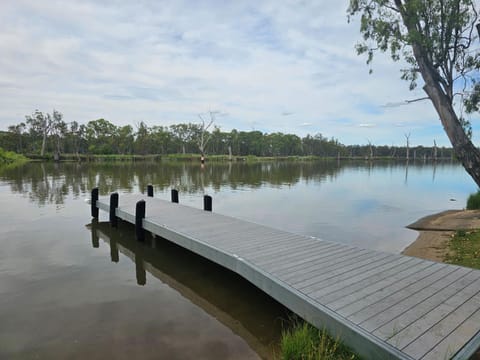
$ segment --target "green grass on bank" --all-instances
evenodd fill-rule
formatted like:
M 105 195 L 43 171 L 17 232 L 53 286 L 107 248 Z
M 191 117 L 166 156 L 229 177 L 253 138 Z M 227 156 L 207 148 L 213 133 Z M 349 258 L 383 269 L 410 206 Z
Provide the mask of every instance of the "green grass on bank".
M 9 164 L 26 162 L 28 159 L 24 156 L 10 151 L 6 151 L 1 148 L 0 149 L 0 164 Z
M 325 330 L 320 330 L 309 324 L 303 321 L 295 320 L 291 328 L 283 332 L 280 347 L 280 359 L 285 360 L 358 360 L 361 358 L 354 353 L 337 339 L 332 338 Z
M 480 209 L 480 190 L 476 193 L 472 194 L 468 197 L 467 202 L 466 208 L 469 210 L 471 210 Z
M 445 260 L 448 264 L 449 263 L 472 268 L 480 269 L 480 230 L 474 230 L 470 231 L 458 230 L 453 236 L 449 246 L 450 251 Z

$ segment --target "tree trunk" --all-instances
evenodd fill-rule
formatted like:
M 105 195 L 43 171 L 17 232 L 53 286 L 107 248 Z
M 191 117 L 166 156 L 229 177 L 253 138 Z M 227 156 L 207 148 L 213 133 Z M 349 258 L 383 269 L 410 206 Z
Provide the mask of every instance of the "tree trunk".
M 451 101 L 442 89 L 439 83 L 435 79 L 434 70 L 431 69 L 426 60 L 426 58 L 418 45 L 413 45 L 414 54 L 420 69 L 420 71 L 425 82 L 423 89 L 427 93 L 435 108 L 446 133 L 453 147 L 456 156 L 472 179 L 480 186 L 480 152 L 473 144 L 465 132 L 453 108 Z
M 439 76 L 432 64 L 430 62 L 421 45 L 413 42 L 412 47 L 413 53 L 418 65 L 419 70 L 425 83 L 423 88 L 432 102 L 435 108 L 446 133 L 451 143 L 457 158 L 474 181 L 480 188 L 480 152 L 473 144 L 465 132 L 453 108 L 452 103 L 453 99 L 448 97 L 446 91 L 442 88 L 438 79 Z M 410 20 L 414 18 L 408 14 L 401 0 L 395 0 L 395 4 L 401 15 L 409 34 L 415 34 L 417 31 L 415 27 L 417 25 Z
M 43 137 L 41 151 L 40 155 L 43 156 L 45 152 L 46 141 L 47 137 L 47 132 L 46 127 L 43 131 Z

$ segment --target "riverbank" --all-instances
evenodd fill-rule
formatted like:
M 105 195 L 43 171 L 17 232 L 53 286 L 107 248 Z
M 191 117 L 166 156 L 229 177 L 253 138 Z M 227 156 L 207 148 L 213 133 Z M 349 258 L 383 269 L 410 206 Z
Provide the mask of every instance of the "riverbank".
M 236 155 L 232 156 L 226 155 L 207 155 L 205 159 L 208 162 L 259 162 L 274 161 L 285 162 L 290 161 L 294 162 L 301 161 L 344 161 L 376 163 L 391 162 L 407 163 L 405 159 L 388 157 L 375 157 L 371 158 L 359 156 L 317 156 L 313 155 L 297 156 L 267 156 L 245 155 Z M 200 162 L 200 154 L 188 153 L 186 154 L 152 154 L 144 155 L 122 154 L 61 154 L 56 161 L 67 162 L 100 162 L 147 161 Z M 49 153 L 44 155 L 34 154 L 26 154 L 25 156 L 32 161 L 55 161 L 54 154 Z M 451 161 L 451 158 L 439 158 L 436 162 L 447 161 Z M 417 163 L 425 163 L 425 160 L 418 160 Z M 414 159 L 410 164 L 416 164 Z
M 402 254 L 435 261 L 443 262 L 452 257 L 451 241 L 459 231 L 470 231 L 480 229 L 480 210 L 448 210 L 422 218 L 406 227 L 419 232 L 416 241 L 403 250 Z

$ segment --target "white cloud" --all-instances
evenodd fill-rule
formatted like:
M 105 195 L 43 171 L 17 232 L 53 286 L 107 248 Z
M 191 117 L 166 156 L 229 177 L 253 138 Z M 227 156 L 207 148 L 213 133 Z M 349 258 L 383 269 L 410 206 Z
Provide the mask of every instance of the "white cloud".
M 427 102 L 387 108 L 382 105 L 423 96 L 421 89 L 411 93 L 399 78 L 399 66 L 382 55 L 374 59 L 374 75 L 368 75 L 365 59 L 355 54 L 354 45 L 360 38 L 357 20 L 348 25 L 346 17 L 347 1 L 263 1 L 221 2 L 212 0 L 203 2 L 181 1 L 168 2 L 150 1 L 63 1 L 5 0 L 0 3 L 0 66 L 2 73 L 0 80 L 0 129 L 17 122 L 37 108 L 46 112 L 54 108 L 63 112 L 66 120 L 83 122 L 102 117 L 120 125 L 146 121 L 150 126 L 197 120 L 196 114 L 211 109 L 218 109 L 229 114 L 218 120 L 223 129 L 250 130 L 253 124 L 261 131 L 282 131 L 303 134 L 319 132 L 327 136 L 334 136 L 344 143 L 364 142 L 363 128 L 374 143 L 400 142 L 397 124 L 402 124 L 406 131 L 417 132 L 419 141 L 431 142 L 429 132 L 421 130 L 436 125 L 443 132 L 431 105 Z

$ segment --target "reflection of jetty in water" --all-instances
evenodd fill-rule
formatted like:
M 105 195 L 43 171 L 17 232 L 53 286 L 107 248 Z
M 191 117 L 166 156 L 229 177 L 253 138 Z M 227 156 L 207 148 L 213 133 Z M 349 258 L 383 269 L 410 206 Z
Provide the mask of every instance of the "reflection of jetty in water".
M 277 187 L 294 185 L 301 181 L 317 183 L 332 182 L 346 169 L 382 169 L 407 168 L 405 162 L 370 162 L 358 161 L 354 162 L 318 161 L 287 161 L 281 162 L 235 163 L 209 163 L 203 168 L 195 163 L 167 162 L 115 163 L 32 163 L 12 168 L 0 168 L 0 180 L 8 184 L 13 192 L 27 195 L 32 201 L 42 206 L 46 204 L 63 204 L 67 196 L 76 198 L 88 193 L 92 187 L 99 187 L 101 196 L 115 191 L 128 192 L 144 192 L 148 184 L 154 184 L 156 191 L 162 191 L 175 187 L 183 193 L 203 193 L 205 187 L 210 187 L 217 192 L 223 187 L 228 187 L 234 190 L 243 188 L 254 189 L 268 185 Z M 431 164 L 420 162 L 411 162 L 407 167 L 431 169 Z M 455 163 L 439 162 L 433 169 L 458 165 Z
M 161 238 L 148 237 L 144 243 L 136 241 L 133 227 L 121 222 L 118 229 L 112 229 L 109 223 L 99 223 L 95 221 L 89 226 L 92 232 L 92 246 L 97 249 L 100 245 L 100 239 L 109 244 L 111 261 L 119 262 L 120 258 L 119 253 L 123 254 L 135 263 L 137 285 L 146 285 L 146 271 L 175 290 L 214 317 L 244 339 L 262 358 L 271 358 L 275 347 L 279 340 L 283 321 L 291 316 L 291 312 L 273 299 L 269 297 L 241 277 L 174 244 Z

